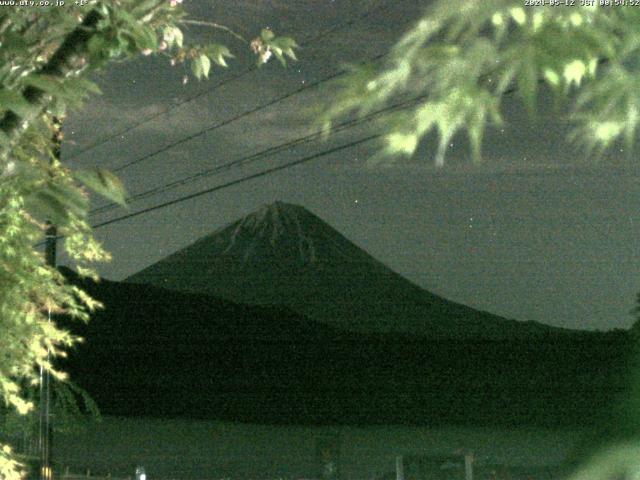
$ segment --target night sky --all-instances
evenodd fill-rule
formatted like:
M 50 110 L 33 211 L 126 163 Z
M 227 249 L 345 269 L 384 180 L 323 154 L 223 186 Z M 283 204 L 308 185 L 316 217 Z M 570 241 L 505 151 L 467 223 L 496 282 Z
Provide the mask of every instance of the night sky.
M 444 169 L 433 168 L 434 137 L 428 138 L 414 159 L 374 167 L 367 161 L 378 146 L 371 141 L 279 172 L 97 229 L 97 236 L 114 255 L 113 263 L 98 267 L 104 277 L 118 281 L 263 205 L 277 199 L 305 206 L 385 264 L 421 286 L 447 298 L 507 317 L 573 328 L 596 329 L 627 328 L 634 321 L 630 313 L 640 286 L 640 215 L 639 169 L 618 147 L 598 162 L 566 142 L 567 124 L 542 91 L 537 118 L 529 120 L 516 94 L 504 98 L 505 126 L 488 131 L 484 142 L 484 164 L 472 165 L 464 136 L 453 138 Z M 63 160 L 75 166 L 99 164 L 115 170 L 133 161 L 137 163 L 118 171 L 130 194 L 137 194 L 313 133 L 313 111 L 330 98 L 326 83 L 308 87 L 340 70 L 342 65 L 383 54 L 422 11 L 417 1 L 346 0 L 184 0 L 192 18 L 225 24 L 251 40 L 265 25 L 302 43 L 298 61 L 284 69 L 276 62 L 248 71 L 256 60 L 245 45 L 221 32 L 190 26 L 186 38 L 224 42 L 237 55 L 226 71 L 215 67 L 208 82 L 191 79 L 183 86 L 183 66 L 170 67 L 167 57 L 146 57 L 118 64 L 96 78 L 105 94 L 91 99 L 82 111 L 71 114 L 66 122 Z M 311 142 L 191 181 L 130 204 L 129 213 L 357 140 L 380 130 L 374 123 L 344 130 L 324 141 Z M 303 87 L 303 91 L 224 125 L 219 124 Z M 119 207 L 91 217 L 94 224 L 128 213 Z M 165 147 L 207 128 L 207 132 L 170 148 Z M 109 136 L 113 138 L 79 154 Z M 96 199 L 94 206 L 106 204 L 104 199 Z M 134 129 L 129 127 L 154 116 Z

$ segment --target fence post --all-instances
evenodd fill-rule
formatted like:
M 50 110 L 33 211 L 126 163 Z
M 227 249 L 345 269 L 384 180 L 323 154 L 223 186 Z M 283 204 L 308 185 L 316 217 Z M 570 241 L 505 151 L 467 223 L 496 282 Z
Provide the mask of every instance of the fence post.
M 464 454 L 465 470 L 465 480 L 473 480 L 473 454 L 472 452 L 468 452 Z
M 397 455 L 396 458 L 396 480 L 404 480 L 404 471 L 403 456 L 401 455 Z

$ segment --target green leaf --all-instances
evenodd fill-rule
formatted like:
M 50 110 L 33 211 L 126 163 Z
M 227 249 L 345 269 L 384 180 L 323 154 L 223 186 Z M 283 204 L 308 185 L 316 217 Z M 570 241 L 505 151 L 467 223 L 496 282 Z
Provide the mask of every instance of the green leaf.
M 11 144 L 9 136 L 4 132 L 0 130 L 0 148 L 6 148 L 10 147 Z
M 92 66 L 98 67 L 104 63 L 109 58 L 110 52 L 110 44 L 103 36 L 96 34 L 89 39 L 87 46 L 89 61 Z
M 275 56 L 278 60 L 283 66 L 286 66 L 286 60 L 283 55 L 282 52 L 282 50 L 273 48 L 272 51 Z
M 60 80 L 52 76 L 46 75 L 32 74 L 24 78 L 24 83 L 39 89 L 52 96 L 52 101 L 63 101 L 69 107 L 78 107 L 82 104 L 82 100 L 90 93 L 102 93 L 97 85 L 89 80 L 78 77 L 76 78 L 70 77 L 63 80 Z
M 529 114 L 532 117 L 535 112 L 538 80 L 536 66 L 532 48 L 528 48 L 526 52 L 524 53 L 520 67 L 516 75 L 516 80 L 520 96 L 521 96 Z
M 104 49 L 107 42 L 103 36 L 98 34 L 94 34 L 89 40 L 87 44 L 87 49 L 91 55 L 98 54 L 102 53 L 103 49 Z
M 155 50 L 157 47 L 157 38 L 154 31 L 150 28 L 145 25 L 141 25 L 136 23 L 131 25 L 128 31 L 129 34 L 135 43 L 136 47 L 141 50 L 148 49 Z
M 56 117 L 63 117 L 66 112 L 66 104 L 63 100 L 58 97 L 54 97 L 52 101 L 49 105 L 47 111 L 52 115 Z
M 53 96 L 66 96 L 66 92 L 64 88 L 63 83 L 54 76 L 38 74 L 32 74 L 27 76 L 23 80 L 24 84 L 37 88 Z
M 226 46 L 218 44 L 211 44 L 205 47 L 204 52 L 210 59 L 218 65 L 224 67 L 228 66 L 225 60 L 225 57 L 230 58 L 234 58 L 234 57 Z
M 67 184 L 48 182 L 44 191 L 57 198 L 67 211 L 77 216 L 81 217 L 85 217 L 88 207 L 88 201 L 85 195 L 82 194 L 81 190 L 74 186 Z
M 204 53 L 202 53 L 192 61 L 192 70 L 196 78 L 200 79 L 203 77 L 207 78 L 211 67 L 211 61 L 209 57 Z
M 293 49 L 289 48 L 284 50 L 285 55 L 289 56 L 292 59 L 297 61 L 298 60 Z
M 101 14 L 102 17 L 108 17 L 110 13 L 110 9 L 109 8 L 106 4 L 102 3 L 98 3 L 95 7 L 96 11 Z
M 264 42 L 268 42 L 272 40 L 275 36 L 275 35 L 271 29 L 265 28 L 261 30 L 261 37 Z
M 24 119 L 29 120 L 33 118 L 39 114 L 40 110 L 39 106 L 33 105 L 27 101 L 21 93 L 13 90 L 1 89 L 0 92 L 0 108 L 12 111 Z
M 9 30 L 9 31 L 3 33 L 2 38 L 2 53 L 7 56 L 16 54 L 19 55 L 23 55 L 24 53 L 29 47 L 23 36 L 15 32 Z
M 194 59 L 191 64 L 191 68 L 194 75 L 197 79 L 201 78 L 203 74 L 203 67 L 201 57 L 199 56 Z
M 181 48 L 183 47 L 183 34 L 182 32 L 178 27 L 174 28 L 175 40 L 176 45 Z
M 298 60 L 293 49 L 298 47 L 297 43 L 292 38 L 288 37 L 272 37 L 268 40 L 265 39 L 265 45 L 267 45 L 278 60 L 286 67 L 286 62 L 285 55 L 289 57 L 294 60 Z
M 139 18 L 143 16 L 161 2 L 158 0 L 142 0 L 137 2 L 136 1 L 137 5 L 131 11 L 135 17 Z
M 45 187 L 26 198 L 26 209 L 35 217 L 42 221 L 50 221 L 57 225 L 65 225 L 68 221 L 70 213 L 82 217 L 86 215 L 88 203 L 85 197 L 76 189 L 63 186 L 49 182 Z
M 202 73 L 205 78 L 208 78 L 209 73 L 211 66 L 211 62 L 209 58 L 209 57 L 204 54 L 201 54 L 199 58 L 202 65 Z
M 100 168 L 95 169 L 74 171 L 74 177 L 89 188 L 108 199 L 117 203 L 122 206 L 126 206 L 126 192 L 120 180 L 112 173 L 107 170 Z
M 392 155 L 396 155 L 400 154 L 408 156 L 412 155 L 415 151 L 418 145 L 418 138 L 416 134 L 412 132 L 408 133 L 397 132 L 393 132 L 385 136 L 386 143 L 388 152 Z
M 74 78 L 69 78 L 66 82 L 64 86 L 66 92 L 73 90 L 77 90 L 79 94 L 85 95 L 89 93 L 98 94 L 103 93 L 97 84 L 85 78 L 79 77 Z
M 183 43 L 183 34 L 181 30 L 177 27 L 173 26 L 167 26 L 163 31 L 163 39 L 170 48 L 174 45 L 182 49 Z
M 287 37 L 280 37 L 273 39 L 270 43 L 270 45 L 279 47 L 284 51 L 289 49 L 298 48 L 298 46 L 294 39 Z

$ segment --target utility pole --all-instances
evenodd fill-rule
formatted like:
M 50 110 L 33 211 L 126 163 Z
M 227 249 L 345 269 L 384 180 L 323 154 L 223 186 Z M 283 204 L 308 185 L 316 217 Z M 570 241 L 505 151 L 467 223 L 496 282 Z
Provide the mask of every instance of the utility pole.
M 52 476 L 50 461 L 51 439 L 51 402 L 50 373 L 40 366 L 40 383 L 39 436 L 40 464 L 40 480 L 51 480 Z M 56 244 L 57 230 L 54 224 L 47 222 L 45 250 L 45 257 L 47 265 L 55 267 L 56 263 Z M 48 321 L 51 322 L 51 312 L 49 309 L 48 314 Z M 50 362 L 50 353 L 48 350 L 47 355 L 47 362 Z
M 53 477 L 51 465 L 51 447 L 52 439 L 51 416 L 51 400 L 50 373 L 40 366 L 40 392 L 39 427 L 40 475 L 40 480 L 51 480 Z M 47 265 L 56 268 L 57 233 L 57 227 L 48 221 L 45 236 L 45 260 Z M 60 160 L 62 135 L 61 130 L 61 122 L 59 118 L 54 117 L 53 122 L 54 127 L 53 140 L 53 156 L 56 160 Z M 52 322 L 51 313 L 51 309 L 48 312 L 48 321 Z M 50 352 L 47 350 L 47 362 L 50 362 Z

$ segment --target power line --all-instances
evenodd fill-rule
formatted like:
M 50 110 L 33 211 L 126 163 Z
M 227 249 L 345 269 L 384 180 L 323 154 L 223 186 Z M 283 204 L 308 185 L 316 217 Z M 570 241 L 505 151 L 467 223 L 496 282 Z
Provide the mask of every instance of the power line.
M 211 193 L 280 171 L 320 158 L 327 155 L 353 147 L 384 136 L 384 133 L 378 133 L 318 153 L 274 167 L 219 185 L 197 192 L 190 194 L 131 213 L 92 225 L 91 228 L 95 229 L 138 216 Z M 420 96 L 393 106 L 387 107 L 382 110 L 388 110 L 397 107 L 406 103 L 416 102 L 426 98 L 429 94 L 425 94 Z M 508 95 L 517 91 L 517 87 L 513 87 L 502 92 L 503 95 Z M 367 116 L 373 115 L 382 113 L 378 111 Z M 538 79 L 539 84 L 544 80 Z M 37 247 L 43 244 L 42 242 L 35 247 Z M 268 150 L 278 147 L 272 147 Z
M 163 193 L 169 190 L 192 182 L 199 179 L 215 175 L 234 166 L 245 165 L 256 161 L 260 159 L 290 148 L 315 141 L 323 136 L 323 132 L 314 132 L 314 133 L 301 137 L 273 146 L 261 151 L 185 177 L 128 197 L 127 202 L 137 201 L 153 195 Z M 404 109 L 424 99 L 428 96 L 425 94 L 386 107 L 371 113 L 363 117 L 346 121 L 332 128 L 330 134 L 332 135 L 353 128 L 369 121 L 378 116 L 389 113 L 395 110 Z M 110 203 L 92 210 L 88 215 L 94 215 L 104 213 L 119 206 L 117 203 Z
M 224 170 L 228 170 L 234 166 L 253 162 L 270 154 L 276 153 L 284 149 L 313 141 L 322 135 L 320 131 L 268 148 L 260 152 L 234 160 L 225 164 L 173 181 L 162 186 L 153 188 L 129 197 L 126 201 L 136 201 L 152 195 L 162 193 L 172 188 L 178 187 L 201 178 L 205 178 L 216 174 Z M 279 102 L 296 94 L 330 80 L 345 73 L 345 71 L 340 71 L 313 83 L 297 89 L 252 110 L 243 112 L 242 114 L 178 140 L 133 162 L 140 161 L 172 148 L 177 145 L 187 142 L 207 132 L 221 127 L 253 112 Z M 419 96 L 384 108 L 357 119 L 346 121 L 332 129 L 332 134 L 352 128 L 370 120 L 374 117 L 400 108 L 404 108 L 429 96 L 424 94 Z M 89 215 L 104 213 L 119 205 L 110 203 L 89 211 Z M 374 57 L 369 61 L 374 61 L 389 54 L 385 52 Z M 504 96 L 512 93 L 517 89 L 513 87 L 503 92 Z M 114 171 L 116 172 L 131 164 L 131 162 Z
M 348 73 L 349 69 L 343 69 L 321 79 L 298 88 L 288 93 L 275 98 L 252 109 L 243 112 L 231 118 L 222 121 L 179 139 L 122 165 L 113 169 L 113 172 L 116 173 L 155 156 L 170 150 L 175 147 L 188 142 L 205 134 L 223 127 L 227 125 L 259 111 L 281 102 L 306 90 L 317 87 L 338 77 Z M 382 54 L 379 54 L 368 60 L 370 62 L 376 61 L 388 55 L 388 51 Z
M 286 148 L 315 140 L 321 133 L 314 133 L 267 149 L 262 151 L 195 174 L 137 194 L 126 200 L 138 200 L 200 178 L 210 176 L 234 166 L 254 161 L 271 153 L 275 153 Z M 315 82 L 299 88 L 253 109 L 242 113 L 232 118 L 211 126 L 180 139 L 155 151 L 145 155 L 113 171 L 117 172 L 135 163 L 142 161 L 202 135 L 207 132 L 212 131 L 259 110 L 280 102 L 309 88 L 313 88 L 346 73 L 345 69 Z M 364 117 L 342 123 L 333 129 L 332 133 L 350 128 L 368 120 L 375 116 L 403 106 L 408 105 L 426 98 L 429 94 L 424 94 L 414 98 L 382 109 L 371 113 Z M 115 203 L 108 203 L 89 212 L 90 215 L 103 213 L 117 206 Z M 388 52 L 374 56 L 370 61 L 376 61 L 389 54 Z M 502 95 L 508 95 L 516 91 L 516 86 L 504 91 Z M 539 82 L 545 81 L 541 78 Z
M 368 136 L 352 142 L 336 147 L 293 161 L 274 167 L 219 185 L 187 195 L 131 213 L 92 225 L 91 228 L 95 229 L 135 217 L 176 204 L 233 186 L 261 177 L 305 163 L 367 142 L 384 136 L 381 133 Z M 45 242 L 41 242 L 35 245 L 35 248 L 42 246 Z M 56 239 L 64 238 L 64 236 L 60 235 Z
M 188 97 L 172 106 L 167 107 L 161 111 L 133 123 L 105 137 L 94 142 L 74 153 L 66 157 L 67 161 L 78 157 L 89 151 L 94 149 L 106 143 L 115 138 L 131 132 L 133 130 L 175 110 L 178 108 L 199 98 L 209 94 L 229 83 L 239 79 L 252 72 L 257 70 L 258 66 L 254 64 L 229 78 L 222 80 L 210 88 L 197 93 Z M 363 13 L 344 22 L 338 23 L 308 39 L 300 44 L 301 47 L 311 44 L 340 28 L 351 25 L 356 22 L 370 15 L 381 6 L 376 7 L 371 6 Z
M 213 187 L 144 209 L 93 225 L 94 229 L 137 216 L 159 209 L 226 188 L 316 159 L 366 142 L 383 136 L 385 134 L 379 133 L 336 147 L 290 162 Z M 275 150 L 279 150 L 285 147 L 307 142 L 321 134 L 316 132 L 307 136 L 269 148 L 261 152 L 248 156 L 191 176 L 181 180 L 175 181 L 158 188 L 139 194 L 141 196 L 147 196 L 152 193 L 161 193 L 166 188 L 181 184 L 185 181 L 208 176 L 215 172 L 262 157 Z M 373 117 L 397 108 L 402 108 L 426 98 L 429 94 L 424 94 L 419 96 L 379 110 L 359 119 L 351 120 L 341 124 L 333 131 L 341 131 L 355 126 L 368 120 Z M 517 87 L 515 86 L 504 91 L 501 95 L 509 95 L 517 91 Z M 545 79 L 538 79 L 538 83 L 542 83 Z M 376 59 L 386 55 L 382 54 L 375 57 Z
M 288 93 L 275 98 L 250 110 L 245 111 L 231 118 L 222 121 L 179 139 L 142 156 L 128 162 L 118 167 L 113 169 L 114 174 L 134 165 L 172 149 L 175 147 L 188 142 L 205 134 L 223 127 L 227 125 L 259 111 L 281 102 L 304 91 L 318 86 L 345 74 L 348 70 L 341 70 L 322 79 L 298 88 Z M 373 58 L 372 61 L 382 57 L 387 54 L 382 54 Z
M 261 177 L 305 163 L 330 154 L 350 148 L 381 137 L 384 134 L 374 134 L 346 144 L 336 147 L 293 161 L 274 167 L 219 185 L 169 201 L 112 219 L 93 225 L 92 228 L 95 229 L 144 214 L 211 193 L 255 179 Z
M 114 169 L 113 172 L 116 173 L 159 154 L 167 151 L 179 145 L 186 143 L 207 133 L 215 130 L 258 111 L 285 100 L 305 90 L 315 87 L 332 80 L 348 72 L 348 69 L 343 69 L 315 82 L 313 82 L 274 99 L 253 109 L 243 112 L 231 118 L 205 128 L 187 136 L 179 139 Z M 376 61 L 389 54 L 387 52 L 376 55 L 368 61 Z M 93 210 L 91 214 L 97 213 L 104 208 L 110 207 L 111 203 Z

